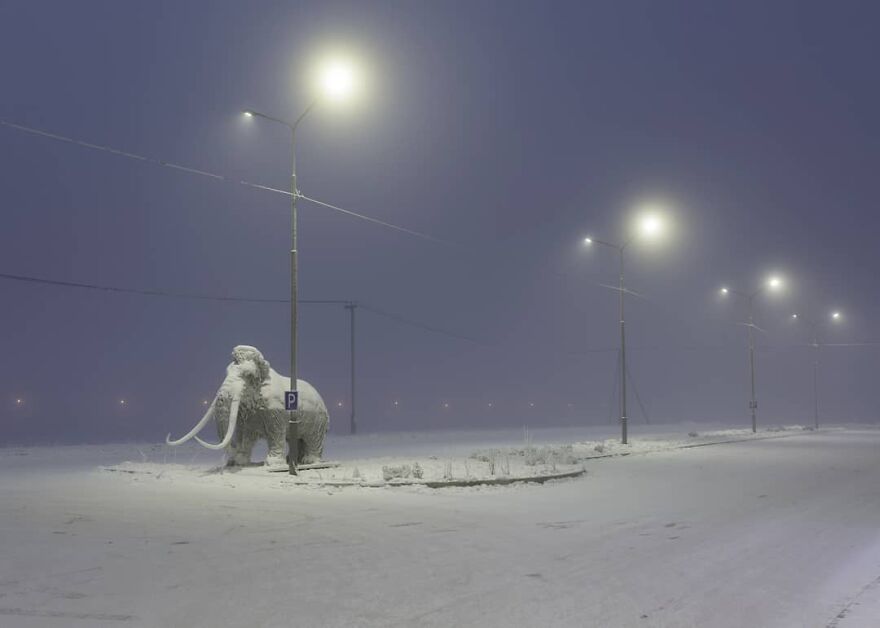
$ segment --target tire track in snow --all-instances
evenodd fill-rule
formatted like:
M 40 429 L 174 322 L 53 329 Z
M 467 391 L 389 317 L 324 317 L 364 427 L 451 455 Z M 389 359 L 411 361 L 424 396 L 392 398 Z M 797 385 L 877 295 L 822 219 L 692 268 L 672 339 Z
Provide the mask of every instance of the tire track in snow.
M 116 621 L 134 621 L 138 619 L 135 615 L 95 613 L 83 613 L 56 611 L 40 610 L 32 610 L 17 608 L 0 608 L 0 616 L 38 617 L 64 619 L 91 620 Z
M 861 589 L 849 600 L 832 620 L 826 624 L 826 628 L 837 628 L 841 625 L 841 621 L 845 619 L 853 608 L 865 594 L 879 587 L 880 587 L 880 576 L 870 582 Z

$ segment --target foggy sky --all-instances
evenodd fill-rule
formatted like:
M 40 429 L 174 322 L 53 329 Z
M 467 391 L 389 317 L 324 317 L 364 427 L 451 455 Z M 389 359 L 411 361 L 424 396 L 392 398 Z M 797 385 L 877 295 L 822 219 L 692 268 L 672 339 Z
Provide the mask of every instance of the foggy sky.
M 627 211 L 641 199 L 660 199 L 675 211 L 675 235 L 661 247 L 633 248 L 628 260 L 628 285 L 645 297 L 628 299 L 630 367 L 637 391 L 652 420 L 749 421 L 744 304 L 715 298 L 720 283 L 751 291 L 770 270 L 786 274 L 789 290 L 758 301 L 760 423 L 811 419 L 809 333 L 788 320 L 794 310 L 820 318 L 834 306 L 846 312 L 845 325 L 824 331 L 827 343 L 878 339 L 876 175 L 880 161 L 877 6 L 867 2 L 434 2 L 57 2 L 12 0 L 0 4 L 0 118 L 275 187 L 288 186 L 289 142 L 281 127 L 242 123 L 243 107 L 293 119 L 310 102 L 303 66 L 330 41 L 360 52 L 369 64 L 369 95 L 349 108 L 316 110 L 303 127 L 297 157 L 303 193 L 456 243 L 443 247 L 303 203 L 300 213 L 301 298 L 353 300 L 478 341 L 457 340 L 362 310 L 358 314 L 359 421 L 363 429 L 607 423 L 617 411 L 613 390 L 617 336 L 616 294 L 595 284 L 615 282 L 615 259 L 607 250 L 583 250 L 583 235 L 620 240 Z M 148 290 L 279 299 L 288 297 L 288 198 L 24 134 L 0 126 L 0 272 Z M 232 346 L 257 345 L 280 373 L 288 374 L 288 309 L 285 305 L 220 303 L 84 291 L 1 281 L 3 358 L 0 362 L 0 442 L 156 439 L 189 427 L 221 381 Z M 345 433 L 348 422 L 348 317 L 338 305 L 301 307 L 299 375 L 315 384 L 331 408 L 331 430 Z M 827 347 L 822 356 L 822 405 L 828 420 L 874 420 L 878 347 Z M 630 413 L 634 438 L 644 418 L 634 396 Z

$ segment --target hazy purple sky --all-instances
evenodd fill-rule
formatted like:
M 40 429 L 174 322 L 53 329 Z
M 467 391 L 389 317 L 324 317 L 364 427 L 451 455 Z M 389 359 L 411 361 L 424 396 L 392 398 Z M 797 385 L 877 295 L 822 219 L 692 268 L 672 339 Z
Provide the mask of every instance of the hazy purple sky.
M 461 244 L 452 250 L 304 204 L 301 213 L 301 298 L 352 299 L 479 340 L 480 345 L 437 335 L 362 310 L 359 314 L 360 423 L 363 429 L 607 422 L 615 410 L 616 295 L 594 284 L 614 281 L 614 259 L 606 250 L 583 251 L 583 234 L 619 239 L 624 212 L 641 198 L 661 198 L 677 211 L 677 236 L 662 249 L 631 251 L 628 283 L 646 298 L 629 300 L 631 371 L 642 399 L 654 419 L 747 420 L 747 369 L 743 304 L 717 302 L 714 291 L 721 282 L 751 290 L 768 270 L 777 269 L 791 279 L 786 296 L 760 302 L 759 420 L 810 420 L 809 365 L 808 334 L 786 320 L 794 309 L 820 316 L 834 305 L 847 311 L 846 324 L 825 334 L 829 343 L 879 338 L 877 179 L 880 153 L 878 5 L 871 2 L 112 2 L 7 1 L 0 5 L 0 118 L 268 185 L 286 187 L 290 147 L 282 128 L 241 122 L 245 106 L 292 119 L 308 102 L 303 63 L 329 42 L 341 41 L 370 61 L 370 98 L 345 110 L 317 110 L 303 127 L 299 149 L 300 188 L 307 194 Z M 285 198 L 0 128 L 0 272 L 133 288 L 271 298 L 287 297 L 288 202 Z M 221 381 L 231 347 L 254 344 L 286 375 L 289 310 L 283 305 L 198 302 L 2 282 L 1 441 L 157 438 L 189 426 Z M 333 430 L 346 430 L 348 395 L 348 319 L 342 307 L 302 307 L 300 375 L 315 384 L 331 405 Z M 879 347 L 828 348 L 823 355 L 823 407 L 829 418 L 874 419 Z M 633 434 L 642 419 L 633 397 Z

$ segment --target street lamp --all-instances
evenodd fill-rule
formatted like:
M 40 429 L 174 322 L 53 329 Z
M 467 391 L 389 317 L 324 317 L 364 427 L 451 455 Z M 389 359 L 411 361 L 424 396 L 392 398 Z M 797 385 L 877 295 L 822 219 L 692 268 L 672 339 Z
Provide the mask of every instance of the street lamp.
M 620 397 L 619 401 L 621 432 L 621 444 L 628 444 L 626 370 L 626 342 L 624 296 L 626 292 L 624 272 L 624 253 L 629 246 L 636 238 L 649 240 L 659 238 L 665 229 L 666 223 L 661 214 L 651 211 L 639 214 L 635 224 L 635 233 L 631 234 L 622 244 L 611 243 L 588 236 L 583 240 L 585 246 L 591 246 L 596 244 L 610 248 L 617 252 L 619 260 L 619 284 L 617 289 L 619 294 L 620 364 Z
M 286 126 L 291 132 L 291 234 L 290 271 L 291 306 L 290 327 L 290 390 L 285 396 L 286 409 L 290 412 L 287 433 L 289 474 L 297 475 L 296 462 L 298 455 L 299 426 L 298 413 L 297 334 L 297 278 L 298 274 L 297 255 L 297 199 L 300 194 L 297 184 L 296 165 L 296 133 L 301 122 L 319 103 L 344 100 L 350 96 L 357 86 L 357 74 L 353 66 L 344 60 L 335 59 L 327 62 L 319 69 L 318 78 L 319 93 L 293 123 L 253 110 L 246 110 L 242 113 L 247 119 L 259 118 Z
M 814 423 L 815 429 L 819 429 L 819 411 L 818 388 L 818 374 L 820 351 L 821 346 L 818 333 L 819 325 L 810 319 L 796 313 L 791 315 L 793 320 L 800 321 L 806 324 L 810 330 L 812 335 L 812 346 L 814 350 L 813 371 L 813 390 L 814 412 Z M 829 320 L 833 323 L 838 323 L 841 319 L 841 313 L 838 311 L 832 311 L 829 316 Z
M 779 291 L 785 286 L 781 277 L 774 275 L 767 278 L 761 286 L 751 293 L 745 293 L 726 287 L 720 287 L 720 293 L 723 297 L 731 294 L 748 299 L 749 316 L 747 325 L 748 331 L 750 378 L 750 386 L 751 394 L 749 407 L 751 414 L 753 434 L 757 431 L 756 413 L 757 407 L 755 380 L 755 346 L 754 331 L 755 327 L 754 320 L 754 302 L 756 297 L 766 291 Z

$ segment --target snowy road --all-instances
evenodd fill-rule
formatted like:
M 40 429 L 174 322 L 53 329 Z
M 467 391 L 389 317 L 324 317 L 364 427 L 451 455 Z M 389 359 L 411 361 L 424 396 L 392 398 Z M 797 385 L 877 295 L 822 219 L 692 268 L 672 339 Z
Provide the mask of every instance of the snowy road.
M 319 626 L 427 626 L 816 627 L 859 628 L 880 626 L 880 430 L 849 430 L 592 461 L 584 478 L 539 486 L 439 490 L 403 488 L 322 490 L 260 485 L 247 489 L 219 478 L 213 483 L 162 480 L 94 470 L 114 455 L 106 446 L 85 462 L 48 466 L 26 450 L 0 449 L 0 625 L 7 627 L 154 626 L 158 627 Z

